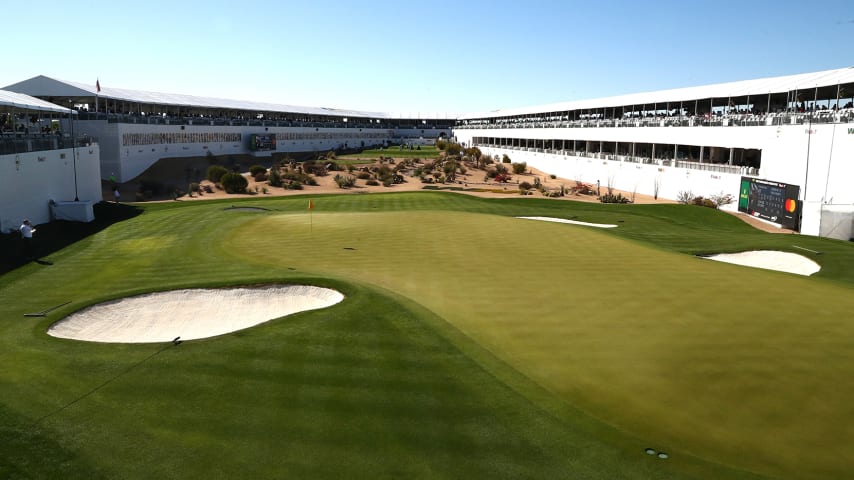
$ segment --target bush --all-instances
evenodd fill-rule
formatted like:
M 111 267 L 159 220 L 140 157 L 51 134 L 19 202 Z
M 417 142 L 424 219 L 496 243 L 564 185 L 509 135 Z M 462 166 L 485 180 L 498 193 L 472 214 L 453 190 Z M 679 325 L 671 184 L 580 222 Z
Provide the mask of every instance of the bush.
M 503 154 L 502 159 L 502 163 L 511 163 L 511 159 L 510 158 L 507 154 Z
M 254 165 L 250 167 L 249 171 L 252 176 L 255 177 L 260 173 L 266 173 L 267 169 L 264 166 L 260 165 Z
M 264 172 L 260 172 L 252 176 L 256 182 L 262 182 L 267 180 L 267 175 L 265 170 Z
M 288 181 L 285 185 L 284 183 L 284 188 L 288 190 L 303 190 L 303 184 L 295 181 Z
M 512 165 L 513 173 L 519 175 L 519 174 L 523 174 L 527 171 L 527 166 L 526 162 L 523 162 L 519 163 L 512 163 Z
M 214 183 L 219 183 L 223 175 L 224 175 L 230 172 L 224 167 L 217 165 L 213 165 L 208 168 L 206 174 L 206 178 L 210 181 Z
M 680 204 L 691 204 L 695 197 L 691 191 L 678 191 L 676 199 Z
M 364 172 L 360 172 L 357 174 L 357 178 L 363 180 L 367 180 L 371 179 L 371 174 L 368 172 L 366 172 L 362 171 Z
M 615 195 L 613 194 L 606 194 L 599 197 L 600 203 L 611 203 L 624 204 L 631 203 L 630 198 L 624 197 L 619 193 Z
M 549 175 L 550 179 L 555 179 L 557 178 L 555 174 L 551 174 Z
M 248 185 L 248 182 L 244 176 L 238 173 L 230 172 L 222 175 L 220 182 L 224 190 L 229 194 L 240 193 L 246 193 L 246 189 Z
M 532 184 L 526 181 L 524 181 L 519 184 L 519 189 L 525 191 L 529 190 L 533 188 Z
M 366 182 L 366 185 L 371 186 L 378 186 L 379 184 L 380 183 L 376 180 L 371 179 Z
M 715 204 L 716 208 L 730 204 L 735 202 L 735 198 L 733 195 L 724 193 L 722 190 L 719 194 L 713 195 L 709 198 Z
M 192 193 L 196 193 L 200 192 L 200 187 L 199 183 L 196 183 L 194 182 L 189 184 L 189 191 Z
M 336 174 L 334 178 L 335 183 L 337 184 L 339 188 L 350 188 L 354 186 L 357 178 L 347 175 Z
M 276 187 L 280 187 L 283 185 L 282 178 L 278 168 L 275 167 L 270 169 L 270 172 L 268 178 L 268 182 L 270 186 Z
M 705 198 L 701 196 L 696 196 L 698 197 L 693 198 L 691 202 L 693 205 L 716 209 L 718 208 L 717 204 L 711 199 Z

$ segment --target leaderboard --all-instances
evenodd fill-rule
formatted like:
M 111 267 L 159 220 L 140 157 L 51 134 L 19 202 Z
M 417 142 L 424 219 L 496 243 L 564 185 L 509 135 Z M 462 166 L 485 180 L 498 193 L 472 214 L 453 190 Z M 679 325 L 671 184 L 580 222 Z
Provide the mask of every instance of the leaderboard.
M 799 230 L 800 205 L 799 196 L 799 186 L 750 177 L 741 177 L 741 183 L 738 210 L 758 218 L 779 224 L 784 228 Z

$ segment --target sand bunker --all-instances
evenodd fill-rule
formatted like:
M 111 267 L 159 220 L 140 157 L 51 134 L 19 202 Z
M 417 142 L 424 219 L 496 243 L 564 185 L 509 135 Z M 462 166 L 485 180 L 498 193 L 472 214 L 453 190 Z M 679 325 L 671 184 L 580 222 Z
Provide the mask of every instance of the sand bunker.
M 818 272 L 821 268 L 819 264 L 810 259 L 798 254 L 788 252 L 776 251 L 748 251 L 738 253 L 711 255 L 701 257 L 718 261 L 752 267 L 774 270 L 801 275 L 808 276 Z
M 527 216 L 517 217 L 518 218 L 523 219 L 544 221 L 560 223 L 565 223 L 586 226 L 601 228 L 614 228 L 618 226 L 613 224 L 600 224 L 577 221 L 565 219 L 550 217 Z
M 98 342 L 127 343 L 144 343 L 172 341 L 176 337 L 187 340 L 211 337 L 247 328 L 277 318 L 303 311 L 324 308 L 341 302 L 345 296 L 334 290 L 312 286 L 292 285 L 281 285 L 253 288 L 211 289 L 189 289 L 155 293 L 125 298 L 92 306 L 75 313 L 51 326 L 47 333 L 55 337 Z

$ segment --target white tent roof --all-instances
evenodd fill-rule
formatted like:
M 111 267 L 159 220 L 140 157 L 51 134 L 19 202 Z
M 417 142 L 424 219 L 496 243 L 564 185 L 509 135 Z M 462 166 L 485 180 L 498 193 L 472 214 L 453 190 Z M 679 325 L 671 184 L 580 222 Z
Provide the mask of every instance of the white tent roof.
M 152 104 L 221 109 L 229 109 L 254 112 L 276 112 L 315 115 L 385 119 L 408 118 L 456 118 L 456 116 L 424 116 L 420 114 L 402 117 L 398 114 L 318 107 L 309 107 L 199 96 L 182 94 L 155 92 L 117 88 L 101 85 L 101 91 L 97 91 L 96 85 L 60 80 L 44 76 L 38 76 L 9 86 L 5 88 L 43 97 L 57 96 L 66 97 L 93 97 L 97 95 L 103 99 Z
M 786 76 L 732 82 L 695 87 L 691 87 L 592 99 L 565 102 L 529 107 L 499 110 L 462 115 L 460 119 L 490 118 L 541 113 L 640 105 L 650 105 L 718 98 L 739 97 L 749 95 L 766 95 L 770 93 L 782 93 L 799 90 L 804 91 L 818 87 L 835 86 L 841 84 L 854 83 L 854 67 Z
M 26 110 L 45 111 L 66 113 L 70 112 L 77 113 L 69 109 L 56 105 L 28 95 L 5 90 L 0 90 L 0 107 L 9 107 L 17 109 Z

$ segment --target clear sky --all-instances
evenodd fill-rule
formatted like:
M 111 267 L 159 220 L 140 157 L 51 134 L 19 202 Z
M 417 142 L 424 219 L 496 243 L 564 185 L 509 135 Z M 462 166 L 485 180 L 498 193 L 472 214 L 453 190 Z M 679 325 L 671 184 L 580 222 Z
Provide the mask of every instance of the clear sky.
M 854 66 L 854 12 L 851 0 L 589 0 L 584 2 L 552 0 L 436 0 L 421 2 L 402 0 L 207 0 L 69 1 L 39 0 L 0 3 L 0 31 L 3 39 L 0 51 L 0 88 L 37 75 L 113 87 L 290 104 L 413 114 L 475 112 L 791 74 Z

